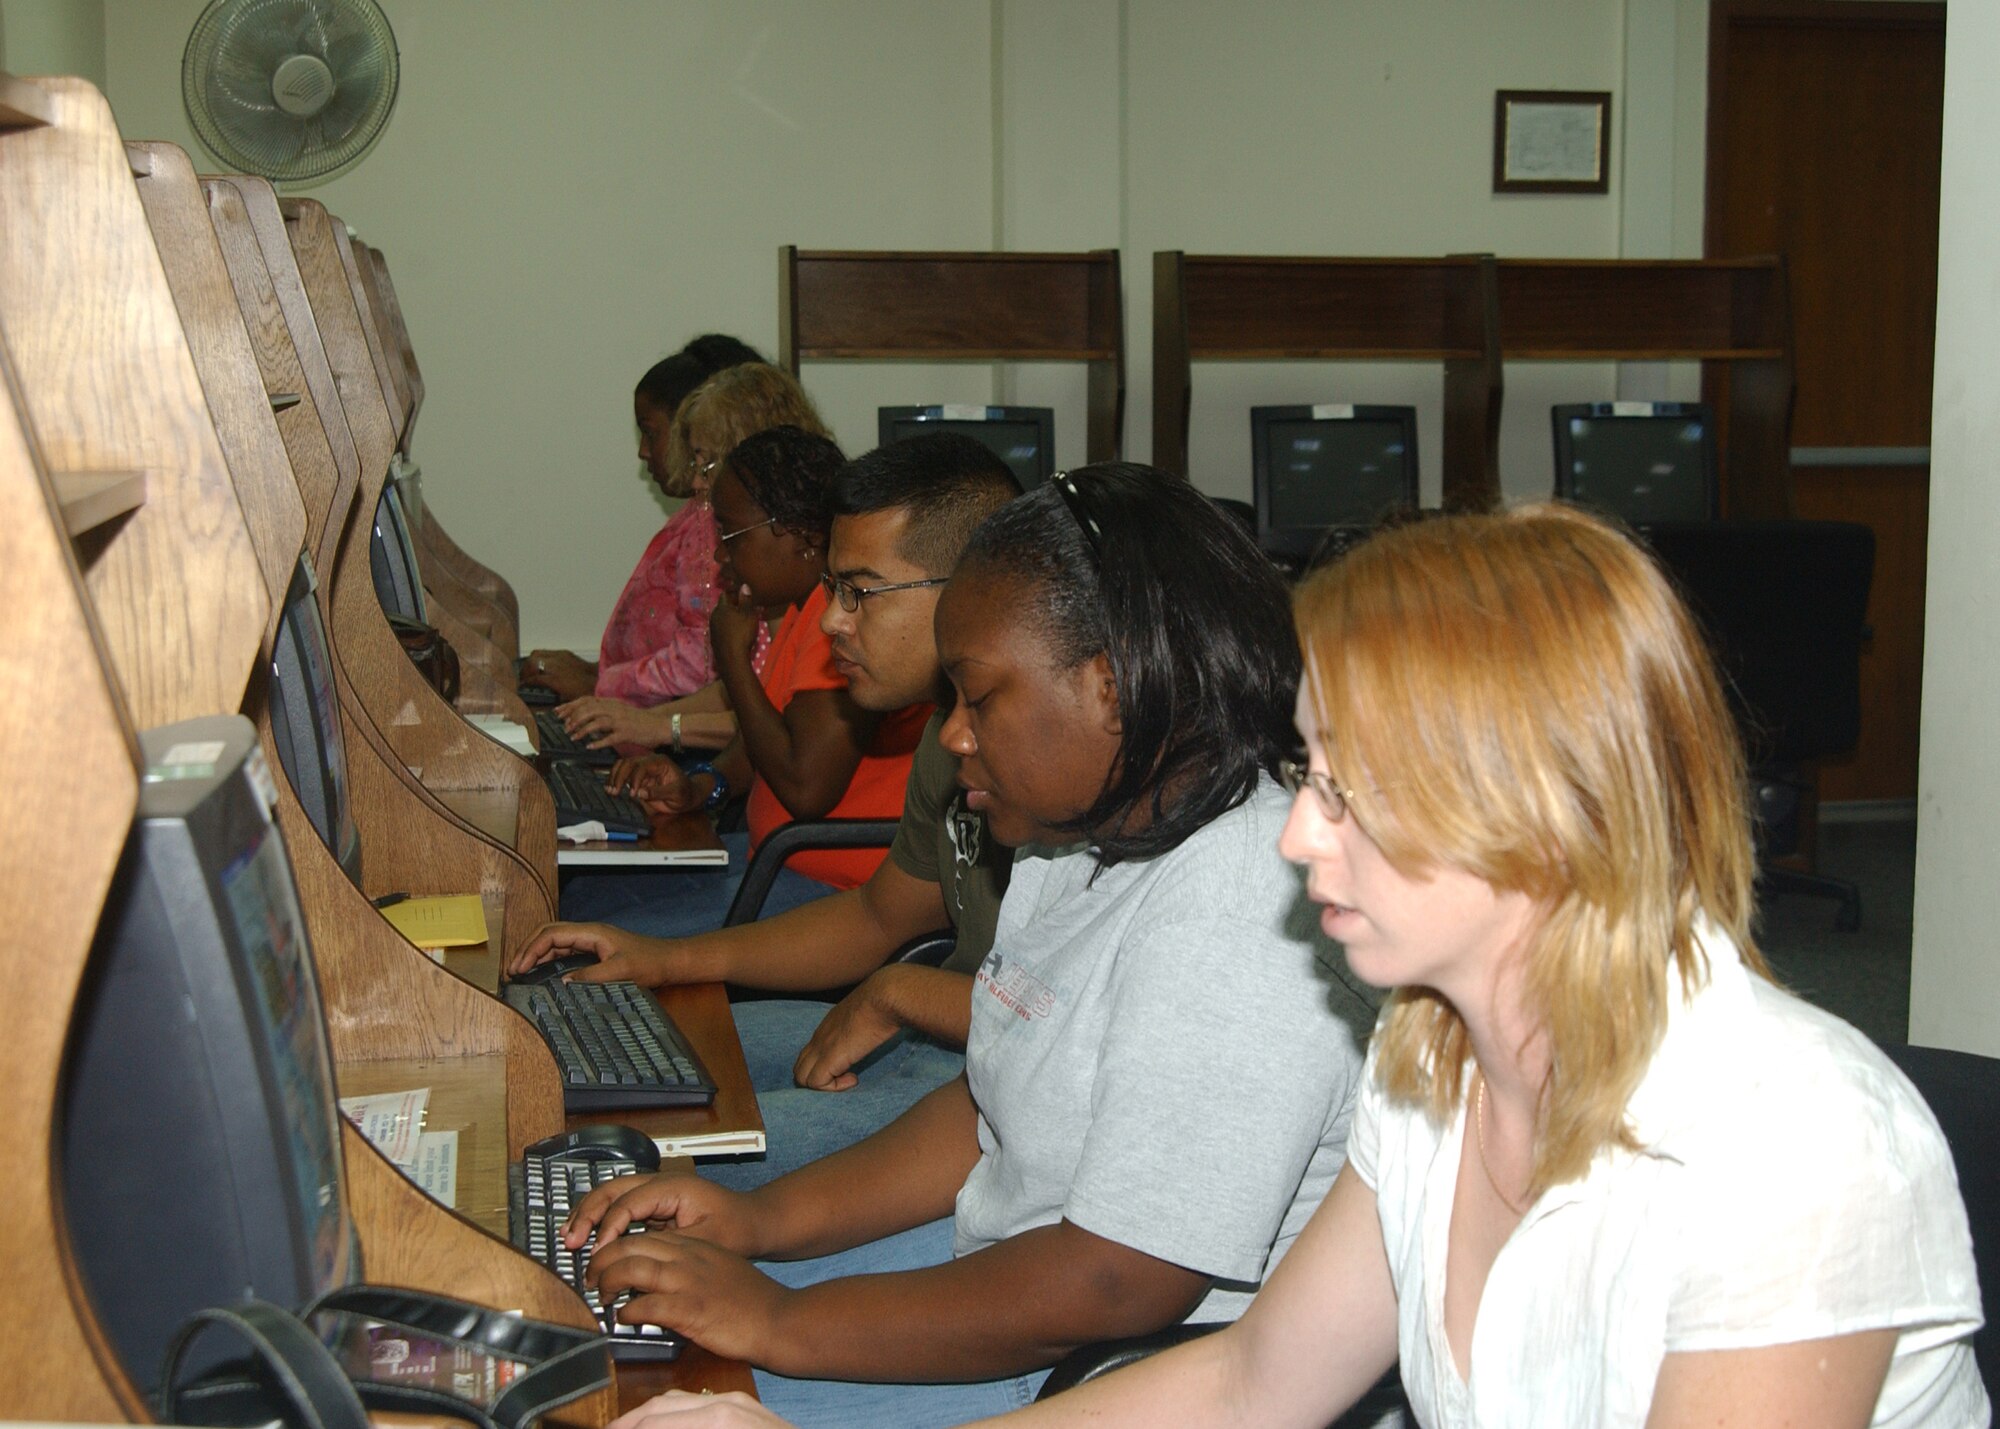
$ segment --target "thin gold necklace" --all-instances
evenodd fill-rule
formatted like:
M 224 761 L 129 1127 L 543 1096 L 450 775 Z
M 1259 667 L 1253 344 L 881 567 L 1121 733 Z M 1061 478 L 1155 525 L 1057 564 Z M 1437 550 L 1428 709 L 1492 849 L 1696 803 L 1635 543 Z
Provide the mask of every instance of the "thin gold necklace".
M 1479 1075 L 1479 1081 L 1475 1094 L 1475 1123 L 1476 1145 L 1481 1165 L 1489 1185 L 1507 1208 L 1517 1216 L 1524 1215 L 1526 1207 L 1516 1204 L 1500 1186 L 1491 1169 L 1484 1142 L 1484 1094 L 1486 1080 L 1482 1069 Z

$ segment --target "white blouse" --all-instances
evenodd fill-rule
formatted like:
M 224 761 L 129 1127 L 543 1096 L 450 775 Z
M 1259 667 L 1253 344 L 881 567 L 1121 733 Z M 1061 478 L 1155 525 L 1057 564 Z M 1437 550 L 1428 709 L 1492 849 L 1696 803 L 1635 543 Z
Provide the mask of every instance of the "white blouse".
M 1663 1356 L 1672 1352 L 1758 1347 L 1890 1327 L 1901 1331 L 1872 1426 L 1978 1426 L 1992 1419 L 1968 1339 L 1982 1319 L 1968 1227 L 1948 1149 L 1928 1107 L 1888 1059 L 1856 1030 L 1750 974 L 1726 936 L 1704 937 L 1711 977 L 1689 1002 L 1673 997 L 1666 1035 L 1628 1109 L 1641 1152 L 1601 1151 L 1582 1180 L 1554 1188 L 1533 1204 L 1494 1260 L 1473 1327 L 1467 1377 L 1460 1379 L 1445 1333 L 1443 1313 L 1448 1232 L 1464 1131 L 1464 1107 L 1443 1127 L 1416 1105 L 1390 1102 L 1380 1088 L 1371 1051 L 1348 1148 L 1349 1162 L 1374 1191 L 1397 1297 L 1402 1381 L 1419 1422 L 1429 1428 L 1644 1426 Z

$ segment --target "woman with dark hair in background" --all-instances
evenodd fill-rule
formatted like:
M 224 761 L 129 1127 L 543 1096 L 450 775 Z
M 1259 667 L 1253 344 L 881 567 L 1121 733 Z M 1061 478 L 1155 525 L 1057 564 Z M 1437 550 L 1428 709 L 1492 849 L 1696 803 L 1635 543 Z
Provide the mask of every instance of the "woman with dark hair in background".
M 664 496 L 684 502 L 647 545 L 612 610 L 594 663 L 567 650 L 537 649 L 522 660 L 521 684 L 551 689 L 567 701 L 594 694 L 636 705 L 653 705 L 691 693 L 714 680 L 706 623 L 715 603 L 714 520 L 707 504 L 708 476 L 672 466 L 669 460 L 670 428 L 684 401 L 710 377 L 731 366 L 762 361 L 753 349 L 726 334 L 708 334 L 693 339 L 682 350 L 655 364 L 640 379 L 632 396 L 640 460 Z
M 1233 1319 L 1290 1244 L 1339 1169 L 1370 1009 L 1343 981 L 1275 844 L 1288 805 L 1274 775 L 1297 741 L 1289 720 L 1300 666 L 1282 585 L 1252 543 L 1187 484 L 1145 467 L 1105 464 L 1061 475 L 981 525 L 936 609 L 938 654 L 959 698 L 940 735 L 992 837 L 1019 850 L 990 953 L 974 981 L 967 1071 L 872 1138 L 745 1194 L 687 1175 L 621 1180 L 583 1203 L 568 1233 L 579 1244 L 594 1225 L 604 1241 L 589 1270 L 607 1296 L 633 1291 L 623 1316 L 670 1324 L 710 1349 L 757 1365 L 760 1395 L 800 1424 L 940 1425 L 1026 1403 L 1055 1359 L 1080 1343 L 1196 1320 Z M 618 1239 L 633 1219 L 659 1228 Z
M 744 439 L 722 461 L 712 493 L 723 598 L 710 620 L 711 645 L 737 733 L 712 760 L 652 760 L 640 773 L 614 775 L 667 813 L 715 807 L 746 792 L 748 833 L 723 836 L 732 856 L 727 870 L 688 870 L 669 879 L 604 876 L 574 879 L 563 889 L 563 912 L 571 918 L 611 923 L 632 932 L 666 937 L 705 932 L 720 926 L 744 873 L 746 858 L 779 826 L 795 818 L 897 818 L 918 738 L 933 708 L 928 702 L 885 713 L 864 710 L 851 699 L 819 620 L 828 596 L 821 583 L 832 516 L 830 482 L 845 460 L 830 439 L 784 424 Z M 792 858 L 765 902 L 767 915 L 866 881 L 887 852 L 882 849 L 813 851 Z M 760 619 L 778 619 L 759 671 L 755 662 Z M 560 942 L 570 934 L 558 926 L 550 935 Z

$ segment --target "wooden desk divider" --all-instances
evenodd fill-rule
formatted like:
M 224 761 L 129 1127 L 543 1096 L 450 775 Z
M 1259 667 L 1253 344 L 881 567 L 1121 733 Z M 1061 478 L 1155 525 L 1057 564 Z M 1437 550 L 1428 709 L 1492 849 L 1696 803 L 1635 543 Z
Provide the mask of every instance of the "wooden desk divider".
M 0 1222 L 0 1263 L 8 1267 L 0 1304 L 0 1416 L 10 1420 L 112 1421 L 145 1417 L 143 1399 L 119 1366 L 66 1251 L 65 1220 L 53 1141 L 59 1127 L 58 1082 L 67 1031 L 98 920 L 136 808 L 139 753 L 87 602 L 58 504 L 20 413 L 19 396 L 4 351 L 0 351 L 0 611 L 0 683 L 21 694 L 0 725 L 0 779 L 9 794 L 0 808 L 0 888 L 14 950 L 7 969 L 8 1033 L 0 1042 L 0 1136 L 9 1148 L 9 1212 Z M 39 97 L 27 83 L 0 75 L 0 115 L 12 131 Z M 0 170 L 12 163 L 13 134 L 0 133 Z
M 15 616 L 0 633 L 0 665 L 33 695 L 0 730 L 0 768 L 10 780 L 10 813 L 0 819 L 0 880 L 19 884 L 8 907 L 35 958 L 16 961 L 9 1001 L 23 1012 L 5 1043 L 0 1114 L 22 1155 L 6 1238 L 9 1292 L 0 1301 L 0 1396 L 9 1418 L 143 1418 L 147 1413 L 95 1325 L 66 1245 L 51 1148 L 62 1046 L 98 914 L 135 808 L 138 757 L 131 728 L 236 707 L 266 633 L 271 604 L 108 107 L 84 81 L 42 80 L 49 122 L 0 137 L 0 207 L 41 239 L 0 249 L 0 317 L 15 364 L 6 364 L 0 433 L 1 591 Z M 541 1268 L 426 1201 L 351 1131 L 343 1132 L 347 1186 L 366 1261 L 380 1278 L 477 1298 L 584 1327 L 592 1321 L 577 1298 Z M 145 500 L 62 547 L 66 518 L 41 465 L 57 453 L 98 466 L 105 453 L 147 452 Z M 405 997 L 399 1019 L 466 1043 L 472 1031 Z M 560 1090 L 537 1038 L 546 1076 L 523 1078 L 551 1095 L 534 1131 L 560 1125 Z M 576 1423 L 602 1423 L 613 1401 L 604 1393 L 565 1415 Z M 495 1051 L 495 1074 L 504 1079 L 509 1059 Z M 466 1005 L 499 1011 L 467 990 Z
M 1119 255 L 1116 249 L 1069 253 L 804 251 L 787 245 L 779 250 L 779 364 L 797 376 L 803 359 L 1055 360 L 1087 363 L 1087 454 L 1090 461 L 1116 460 L 1122 452 L 1124 393 L 1124 325 Z
M 355 809 L 370 852 L 364 863 L 370 891 L 484 891 L 489 899 L 489 918 L 500 947 L 515 947 L 554 912 L 548 889 L 513 843 L 459 812 L 473 798 L 507 805 L 507 797 L 479 795 L 480 770 L 457 771 L 453 762 L 472 759 L 505 773 L 521 761 L 476 733 L 424 683 L 378 623 L 338 621 L 330 580 L 319 588 L 334 646 L 336 691 L 347 723 Z M 268 187 L 262 180 L 207 179 L 207 219 L 219 241 L 265 392 L 299 397 L 274 417 L 285 450 L 259 468 L 299 486 L 311 511 L 336 507 L 343 527 L 350 520 L 359 470 L 315 330 L 296 346 L 283 310 L 283 290 L 290 287 L 295 307 L 305 307 L 290 249 L 280 235 L 274 252 L 285 271 L 282 283 L 267 265 L 239 185 Z M 446 754 L 420 780 L 392 741 L 377 708 L 384 696 L 407 720 L 429 728 L 404 730 L 405 742 L 424 739 Z M 315 527 L 308 532 L 308 548 L 321 572 L 333 569 L 328 533 Z M 356 631 L 379 636 L 379 647 L 357 659 L 345 638 Z M 471 778 L 439 790 L 424 782 L 467 771 Z M 510 804 L 485 822 L 509 832 Z M 335 456 L 334 437 L 347 447 L 344 460 Z
M 349 677 L 380 731 L 428 790 L 470 823 L 516 849 L 542 883 L 552 907 L 556 885 L 554 804 L 546 786 L 528 763 L 472 729 L 446 707 L 417 675 L 386 625 L 368 566 L 365 522 L 373 516 L 393 446 L 379 386 L 366 358 L 357 315 L 333 254 L 329 216 L 318 204 L 298 200 L 294 218 L 283 218 L 267 184 L 238 182 L 267 259 L 279 244 L 291 244 L 291 258 L 272 257 L 272 274 L 307 369 L 324 362 L 340 397 L 333 407 L 319 406 L 331 440 L 344 427 L 344 439 L 335 443 L 336 457 L 351 445 L 359 475 L 356 501 L 340 556 L 331 570 L 320 573 L 333 589 L 334 639 L 346 658 Z M 533 725 L 509 689 L 515 719 Z
M 334 238 L 385 398 L 391 402 L 392 423 L 397 435 L 397 458 L 406 450 L 415 411 L 415 397 L 393 335 L 389 331 L 373 265 L 366 261 L 346 225 L 334 218 Z M 490 643 L 499 660 L 492 667 L 513 689 L 514 663 L 520 653 L 517 622 L 496 602 L 461 580 L 452 566 L 422 559 L 423 546 L 417 546 L 428 607 L 442 604 L 449 616 Z M 445 628 L 435 613 L 431 620 Z
M 246 513 L 271 589 L 284 590 L 308 530 L 301 493 L 306 482 L 295 479 L 263 376 L 264 366 L 251 341 L 204 197 L 186 153 L 171 144 L 128 145 L 144 175 L 138 186 Z M 345 736 L 352 812 L 366 851 L 362 894 L 483 892 L 494 914 L 492 937 L 506 947 L 509 932 L 520 938 L 550 912 L 540 886 L 519 859 L 464 825 L 424 790 L 390 750 L 355 697 L 336 648 L 333 675 Z M 272 760 L 277 759 L 259 686 L 255 681 L 244 711 L 257 721 Z M 341 897 L 341 916 L 368 917 L 359 900 Z M 303 407 L 312 400 L 294 371 L 292 389 Z M 528 909 L 509 918 L 515 896 L 527 901 Z M 270 514 L 287 504 L 289 521 Z M 324 614 L 329 592 L 318 591 Z M 316 838 L 301 819 L 305 838 Z
M 1702 360 L 1704 398 L 1714 411 L 1720 432 L 1719 459 L 1724 515 L 1737 518 L 1785 518 L 1793 515 L 1789 453 L 1795 381 L 1787 273 L 1782 257 L 1714 260 L 1498 260 L 1498 347 L 1502 360 Z
M 1492 258 L 1478 255 L 1436 258 L 1351 258 L 1200 256 L 1165 250 L 1154 254 L 1153 463 L 1186 476 L 1192 361 L 1229 359 L 1439 360 L 1444 364 L 1443 503 L 1448 509 L 1483 510 L 1498 502 L 1498 444 L 1501 374 L 1496 328 L 1497 300 Z

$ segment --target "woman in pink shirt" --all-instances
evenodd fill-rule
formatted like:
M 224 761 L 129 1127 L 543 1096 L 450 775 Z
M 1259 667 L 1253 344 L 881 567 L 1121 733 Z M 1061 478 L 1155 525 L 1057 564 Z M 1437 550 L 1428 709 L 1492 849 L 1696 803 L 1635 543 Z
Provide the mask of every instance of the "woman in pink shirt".
M 665 495 L 684 502 L 649 543 L 614 606 L 595 663 L 563 650 L 534 650 L 522 661 L 522 683 L 550 687 L 567 701 L 592 694 L 641 706 L 654 705 L 692 692 L 715 680 L 706 626 L 715 601 L 714 521 L 706 500 L 709 472 L 669 460 L 669 435 L 674 418 L 687 397 L 720 369 L 760 360 L 754 351 L 732 337 L 710 335 L 694 339 L 681 351 L 652 366 L 636 385 L 633 400 L 640 460 Z

